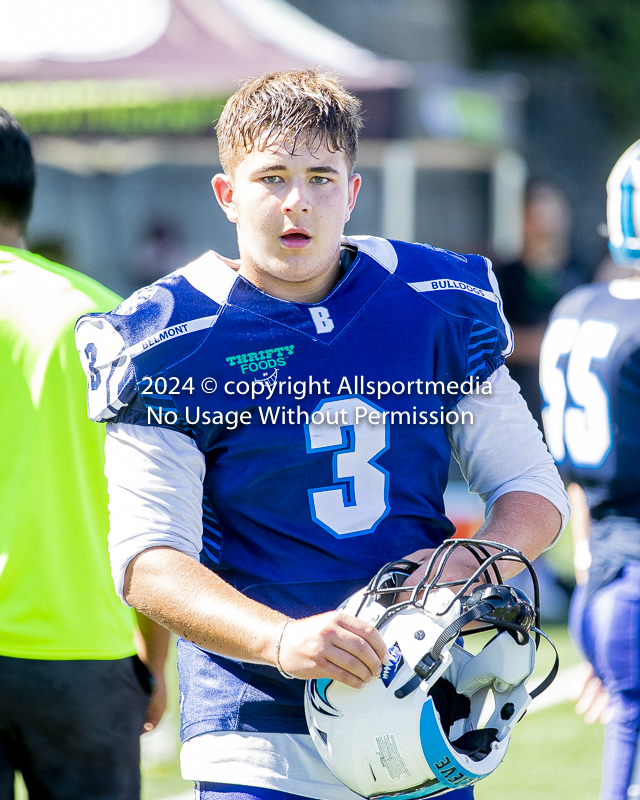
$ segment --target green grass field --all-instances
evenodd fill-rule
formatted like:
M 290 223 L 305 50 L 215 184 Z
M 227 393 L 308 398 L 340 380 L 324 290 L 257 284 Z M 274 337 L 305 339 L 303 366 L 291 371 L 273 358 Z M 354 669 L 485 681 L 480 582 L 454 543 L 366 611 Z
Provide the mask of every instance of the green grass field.
M 566 702 L 559 705 L 525 717 L 519 724 L 512 738 L 505 760 L 498 770 L 476 787 L 475 794 L 477 800 L 597 800 L 600 783 L 603 730 L 601 725 L 587 726 L 582 719 L 575 714 L 573 703 Z

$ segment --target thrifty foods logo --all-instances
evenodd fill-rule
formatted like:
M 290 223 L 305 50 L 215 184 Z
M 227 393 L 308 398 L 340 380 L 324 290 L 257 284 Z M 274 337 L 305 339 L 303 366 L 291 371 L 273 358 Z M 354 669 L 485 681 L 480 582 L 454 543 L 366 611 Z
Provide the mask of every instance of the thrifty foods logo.
M 227 357 L 226 358 L 227 363 L 231 366 L 239 366 L 243 375 L 248 372 L 256 372 L 272 368 L 281 367 L 285 366 L 289 357 L 293 355 L 294 345 L 286 345 Z

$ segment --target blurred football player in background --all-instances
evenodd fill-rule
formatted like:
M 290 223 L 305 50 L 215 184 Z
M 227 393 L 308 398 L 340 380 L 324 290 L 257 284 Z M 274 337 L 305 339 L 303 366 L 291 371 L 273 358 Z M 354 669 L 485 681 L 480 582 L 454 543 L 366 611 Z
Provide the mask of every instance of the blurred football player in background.
M 133 613 L 121 605 L 111 584 L 107 547 L 108 524 L 103 432 L 88 422 L 82 397 L 85 383 L 74 347 L 73 326 L 79 314 L 113 307 L 119 298 L 92 279 L 25 251 L 24 237 L 35 188 L 35 168 L 29 141 L 12 116 L 0 108 L 0 518 L 0 798 L 13 798 L 15 772 L 21 772 L 31 798 L 85 798 L 93 800 L 136 800 L 140 797 L 139 736 L 157 725 L 165 706 L 164 672 L 168 631 L 140 616 L 140 661 L 134 645 L 135 621 Z
M 217 127 L 223 173 L 212 178 L 216 199 L 238 232 L 239 262 L 211 252 L 133 296 L 110 314 L 87 315 L 77 325 L 77 345 L 87 374 L 89 414 L 96 421 L 108 421 L 107 468 L 110 495 L 112 567 L 117 589 L 127 602 L 178 633 L 184 778 L 196 780 L 200 800 L 302 797 L 348 800 L 354 796 L 325 766 L 309 738 L 303 707 L 304 679 L 327 678 L 356 689 L 379 677 L 390 656 L 374 626 L 336 608 L 387 562 L 409 554 L 422 565 L 408 579 L 417 583 L 434 548 L 454 532 L 443 505 L 452 447 L 471 486 L 487 503 L 487 520 L 478 536 L 512 545 L 532 559 L 557 536 L 569 503 L 540 433 L 502 363 L 512 343 L 487 259 L 367 236 L 341 238 L 362 184 L 355 167 L 360 103 L 329 76 L 310 70 L 269 74 L 247 83 L 228 101 Z M 450 578 L 470 576 L 478 562 L 463 549 L 450 563 Z M 368 382 L 413 382 L 415 391 L 370 393 Z M 415 380 L 458 382 L 449 394 L 443 383 L 417 395 Z M 471 377 L 490 391 L 465 394 L 458 387 Z M 473 425 L 461 422 L 464 410 L 473 415 Z M 469 798 L 471 788 L 450 795 Z
M 570 628 L 610 699 L 610 720 L 606 729 L 601 800 L 620 800 L 640 796 L 640 756 L 638 747 L 640 723 L 640 459 L 640 275 L 581 287 L 566 296 L 555 308 L 542 344 L 540 380 L 544 403 L 543 418 L 548 446 L 569 486 L 572 503 L 577 587 L 572 602 Z M 611 256 L 616 263 L 640 267 L 640 142 L 636 142 L 620 158 L 607 181 L 607 223 Z

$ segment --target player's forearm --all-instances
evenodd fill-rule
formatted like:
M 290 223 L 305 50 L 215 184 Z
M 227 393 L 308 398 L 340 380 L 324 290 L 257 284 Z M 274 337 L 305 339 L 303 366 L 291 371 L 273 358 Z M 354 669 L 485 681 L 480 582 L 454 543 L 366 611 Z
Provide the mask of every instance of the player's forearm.
M 589 536 L 590 522 L 590 517 L 589 510 L 584 491 L 577 483 L 570 483 L 567 488 L 572 510 L 571 526 L 574 545 L 579 541 L 584 540 L 588 540 Z
M 553 541 L 560 531 L 562 520 L 560 513 L 555 505 L 541 496 L 532 493 L 516 491 L 502 495 L 494 502 L 483 525 L 473 538 L 495 541 L 515 548 L 532 561 Z M 474 573 L 478 565 L 473 555 L 466 548 L 459 548 L 448 561 L 443 576 L 448 580 L 466 579 Z M 418 562 L 422 565 L 406 580 L 406 585 L 416 585 L 424 575 L 433 550 L 429 549 L 414 552 L 405 557 Z M 500 568 L 503 579 L 507 580 L 523 568 L 521 562 L 504 562 Z
M 560 513 L 554 504 L 542 496 L 527 492 L 512 492 L 503 495 L 494 502 L 483 525 L 474 537 L 503 543 L 517 549 L 531 561 L 543 552 L 554 540 L 560 532 L 562 521 Z M 517 562 L 510 562 L 500 569 L 505 580 L 511 577 L 521 569 L 522 565 Z
M 136 645 L 139 656 L 150 671 L 154 680 L 154 689 L 147 710 L 147 714 L 143 729 L 145 733 L 154 729 L 159 723 L 166 710 L 167 702 L 167 692 L 165 676 L 165 667 L 168 651 L 170 632 L 166 629 L 144 615 L 137 612 L 138 628 L 136 632 Z
M 571 526 L 573 542 L 574 564 L 576 583 L 580 585 L 587 583 L 591 561 L 589 546 L 590 514 L 584 491 L 578 484 L 572 483 L 566 488 L 571 502 L 572 514 Z
M 246 662 L 275 665 L 276 647 L 280 641 L 279 663 L 292 676 L 304 679 L 324 677 L 341 681 L 356 689 L 379 674 L 388 649 L 373 625 L 339 611 L 327 613 L 289 622 L 286 631 L 282 627 L 287 618 L 282 614 L 247 598 L 213 573 L 182 553 L 170 548 L 160 547 L 143 551 L 128 565 L 123 596 L 134 608 L 186 639 L 212 652 Z
M 135 609 L 176 634 L 212 652 L 247 662 L 272 664 L 278 635 L 285 616 L 244 596 L 216 575 L 189 557 L 171 548 L 145 549 L 127 567 L 124 598 Z
M 164 669 L 168 654 L 170 631 L 153 621 L 143 614 L 137 612 L 137 619 L 139 635 L 136 640 L 138 654 L 154 676 L 160 676 L 164 674 Z

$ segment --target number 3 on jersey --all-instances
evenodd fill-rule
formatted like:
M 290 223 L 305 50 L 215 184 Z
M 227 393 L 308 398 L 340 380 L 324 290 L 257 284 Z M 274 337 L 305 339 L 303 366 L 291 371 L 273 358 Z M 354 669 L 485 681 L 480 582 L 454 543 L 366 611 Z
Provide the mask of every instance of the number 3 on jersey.
M 616 324 L 599 320 L 587 320 L 583 322 L 573 318 L 558 318 L 552 322 L 543 340 L 540 362 L 540 381 L 545 406 L 542 413 L 549 450 L 558 463 L 565 459 L 565 449 L 574 466 L 596 467 L 601 466 L 612 446 L 612 429 L 609 397 L 601 381 L 591 369 L 593 360 L 607 360 L 618 331 Z M 566 375 L 559 365 L 560 358 L 569 354 Z
M 389 448 L 389 423 L 386 419 L 378 424 L 370 423 L 368 413 L 382 410 L 357 397 L 324 400 L 318 405 L 305 429 L 308 453 L 334 450 L 333 465 L 334 486 L 310 489 L 309 496 L 312 519 L 336 537 L 356 536 L 373 532 L 379 523 L 389 513 L 388 490 L 388 473 L 374 461 Z

